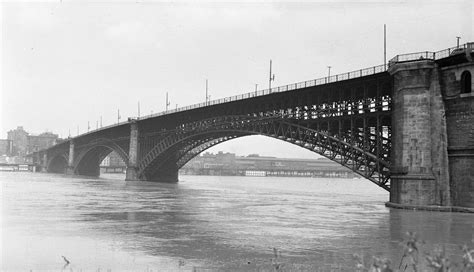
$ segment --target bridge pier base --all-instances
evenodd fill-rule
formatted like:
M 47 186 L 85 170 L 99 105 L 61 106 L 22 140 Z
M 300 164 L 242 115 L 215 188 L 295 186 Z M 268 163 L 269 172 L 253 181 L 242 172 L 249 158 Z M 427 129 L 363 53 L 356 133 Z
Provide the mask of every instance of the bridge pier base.
M 399 63 L 395 64 L 388 69 L 394 77 L 392 127 L 391 182 L 390 202 L 400 205 L 417 206 L 451 206 L 450 195 L 447 146 L 447 136 L 444 104 L 442 98 L 438 75 L 438 70 L 433 60 Z
M 139 180 L 138 176 L 137 169 L 136 167 L 127 167 L 126 170 L 126 181 L 134 181 Z
M 71 175 L 75 175 L 74 167 L 68 166 L 66 170 L 66 173 L 64 174 Z
M 45 152 L 42 157 L 41 166 L 41 172 L 46 172 L 48 171 L 47 166 L 48 168 L 48 162 L 47 155 Z

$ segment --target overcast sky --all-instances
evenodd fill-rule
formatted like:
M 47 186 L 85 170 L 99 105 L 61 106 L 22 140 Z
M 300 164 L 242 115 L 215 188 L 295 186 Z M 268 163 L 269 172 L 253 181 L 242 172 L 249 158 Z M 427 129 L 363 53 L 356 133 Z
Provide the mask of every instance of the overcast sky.
M 199 103 L 205 101 L 205 80 L 209 79 L 209 94 L 215 99 L 252 91 L 257 83 L 260 90 L 268 86 L 269 59 L 273 59 L 273 70 L 276 76 L 273 86 L 282 85 L 326 76 L 331 65 L 331 75 L 383 64 L 383 24 L 387 24 L 387 60 L 398 54 L 421 51 L 436 51 L 456 45 L 456 36 L 461 36 L 461 43 L 473 40 L 473 1 L 307 1 L 289 2 L 273 1 L 249 2 L 205 2 L 111 1 L 89 2 L 64 0 L 36 3 L 2 2 L 1 7 L 1 113 L 0 138 L 6 138 L 6 132 L 20 126 L 33 133 L 51 131 L 64 137 L 76 135 L 78 125 L 81 134 L 86 131 L 88 120 L 92 129 L 102 115 L 103 126 L 116 122 L 119 108 L 123 121 L 127 116 L 137 116 L 137 105 L 140 101 L 142 115 L 165 110 L 165 96 L 168 91 L 172 107 Z M 213 149 L 245 154 L 254 153 L 290 157 L 315 157 L 309 151 L 262 137 L 253 136 L 221 144 Z

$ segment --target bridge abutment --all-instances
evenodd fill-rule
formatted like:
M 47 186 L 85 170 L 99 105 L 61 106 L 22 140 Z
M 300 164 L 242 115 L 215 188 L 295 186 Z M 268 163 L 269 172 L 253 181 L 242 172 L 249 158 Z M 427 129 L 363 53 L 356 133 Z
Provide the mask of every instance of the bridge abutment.
M 394 85 L 393 91 L 392 126 L 391 183 L 390 202 L 397 204 L 414 206 L 451 206 L 450 195 L 447 148 L 447 136 L 444 104 L 442 99 L 437 66 L 435 62 L 430 60 L 400 63 L 396 63 L 389 68 L 389 72 L 393 75 Z
M 472 75 L 474 75 L 474 62 L 472 60 L 463 64 L 447 66 L 442 69 L 443 79 L 443 89 L 445 97 L 446 113 L 448 132 L 448 151 L 450 172 L 451 192 L 453 206 L 474 209 L 474 90 L 474 85 L 472 79 Z M 466 82 L 466 76 L 469 76 L 470 82 Z
M 129 181 L 139 180 L 137 163 L 139 148 L 139 130 L 138 125 L 136 121 L 132 121 L 130 125 L 131 125 L 130 132 L 129 156 L 129 160 L 127 165 L 126 174 L 126 180 Z

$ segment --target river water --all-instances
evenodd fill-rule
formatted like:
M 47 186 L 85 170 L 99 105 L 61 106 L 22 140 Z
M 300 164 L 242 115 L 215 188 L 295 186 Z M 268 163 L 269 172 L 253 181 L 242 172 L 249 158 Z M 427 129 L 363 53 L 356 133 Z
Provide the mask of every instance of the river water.
M 388 193 L 365 179 L 341 179 L 250 177 L 182 176 L 178 184 L 166 184 L 146 182 L 124 182 L 123 176 L 111 175 L 95 179 L 42 173 L 13 173 L 1 172 L 0 176 L 1 188 L 1 248 L 0 271 L 41 271 L 46 270 L 81 271 L 121 271 L 125 270 L 146 271 L 271 271 L 277 262 L 288 270 L 315 271 L 354 271 L 353 253 L 361 255 L 369 262 L 372 256 L 384 256 L 391 259 L 394 267 L 398 267 L 403 251 L 401 244 L 407 231 L 416 232 L 425 242 L 422 252 L 434 249 L 436 245 L 443 245 L 452 259 L 459 262 L 461 256 L 459 246 L 466 244 L 472 247 L 474 214 L 398 210 L 386 208 L 383 203 L 388 200 Z M 65 256 L 71 263 L 66 266 L 61 256 Z M 279 252 L 275 259 L 274 248 Z

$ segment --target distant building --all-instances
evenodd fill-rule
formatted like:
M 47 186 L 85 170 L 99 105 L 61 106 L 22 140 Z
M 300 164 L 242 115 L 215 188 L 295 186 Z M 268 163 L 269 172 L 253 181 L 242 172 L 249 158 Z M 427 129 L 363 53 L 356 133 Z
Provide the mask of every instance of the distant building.
M 11 141 L 12 143 L 12 151 L 11 156 L 24 156 L 27 154 L 28 142 L 28 132 L 25 131 L 22 126 L 18 126 L 17 129 L 8 131 L 7 134 L 7 139 Z
M 12 154 L 12 150 L 13 146 L 12 145 L 12 141 L 7 139 L 0 139 L 0 156 L 9 156 Z
M 100 165 L 101 171 L 107 173 L 124 173 L 126 168 L 126 164 L 125 163 L 119 155 L 114 151 L 111 152 L 111 153 L 104 158 Z
M 101 166 L 110 167 L 125 167 L 126 165 L 122 158 L 114 151 L 113 150 L 110 154 L 105 157 L 101 164 Z
M 21 157 L 33 152 L 50 147 L 50 146 L 54 145 L 60 141 L 57 134 L 54 134 L 50 132 L 45 132 L 38 135 L 31 135 L 24 130 L 22 126 L 19 126 L 15 129 L 7 132 L 7 140 L 1 140 L 0 145 L 0 152 L 4 152 L 3 151 L 8 144 L 8 153 L 5 153 L 5 155 L 12 156 L 19 156 Z M 8 141 L 10 143 L 5 143 Z
M 205 175 L 234 175 L 257 176 L 292 176 L 313 177 L 317 176 L 328 177 L 355 177 L 354 173 L 350 170 L 328 159 L 323 158 L 317 159 L 295 159 L 268 157 L 255 154 L 250 155 L 246 157 L 238 156 L 232 153 L 225 153 L 221 152 L 214 154 L 208 152 L 196 157 L 187 163 L 180 171 L 182 174 Z
M 29 135 L 28 138 L 27 154 L 35 152 L 49 147 L 58 143 L 58 135 L 50 132 L 45 132 L 38 135 Z

